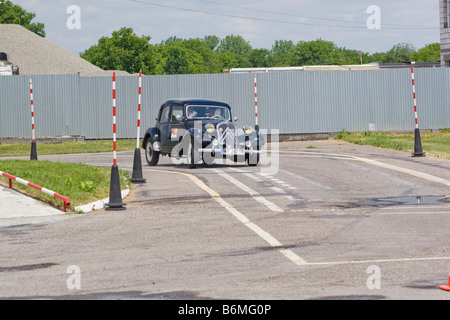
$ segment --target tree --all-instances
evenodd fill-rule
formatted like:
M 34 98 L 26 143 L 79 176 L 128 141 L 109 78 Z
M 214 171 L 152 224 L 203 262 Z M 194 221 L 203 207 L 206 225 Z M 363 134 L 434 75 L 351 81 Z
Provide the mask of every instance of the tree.
M 18 5 L 13 4 L 11 1 L 0 0 L 0 24 L 16 24 L 20 25 L 42 37 L 45 37 L 45 27 L 43 23 L 35 22 L 31 22 L 36 16 L 36 14 L 28 12 Z
M 440 47 L 440 43 L 433 43 L 427 45 L 416 52 L 412 53 L 411 58 L 412 61 L 423 62 L 433 62 L 440 61 L 440 55 L 441 51 Z
M 273 46 L 272 47 L 271 65 L 279 67 L 284 66 L 289 66 L 289 56 L 294 46 L 293 42 L 289 40 L 276 40 Z
M 165 54 L 166 56 L 166 60 L 164 66 L 164 72 L 167 74 L 188 74 L 192 73 L 188 60 L 187 55 L 187 50 L 179 45 L 175 44 L 170 46 L 169 47 Z
M 220 42 L 221 41 L 219 37 L 211 35 L 207 36 L 205 36 L 203 40 L 208 46 L 211 49 L 209 50 L 215 51 L 217 48 Z
M 252 51 L 252 47 L 242 36 L 230 35 L 222 39 L 217 49 L 217 51 L 222 53 L 225 52 L 229 52 L 248 58 Z
M 386 52 L 376 52 L 368 57 L 368 62 L 384 63 L 387 62 L 387 56 Z
M 365 63 L 376 62 L 380 63 L 418 61 L 438 61 L 440 57 L 440 47 L 439 43 L 430 44 L 416 52 L 413 46 L 408 43 L 401 43 L 393 46 L 389 51 L 370 54 L 356 50 L 338 46 L 333 42 L 320 39 L 312 41 L 300 41 L 296 44 L 289 40 L 276 40 L 271 49 L 253 49 L 249 43 L 240 35 L 229 35 L 222 39 L 216 36 L 210 35 L 200 38 L 184 39 L 173 36 L 157 45 L 150 44 L 150 36 L 137 36 L 131 28 L 122 28 L 113 32 L 111 37 L 102 37 L 97 44 L 84 51 L 81 56 L 95 65 L 106 70 L 124 70 L 130 73 L 137 73 L 141 68 L 144 74 L 191 74 L 220 73 L 223 69 L 236 68 L 293 66 L 324 65 L 347 65 L 356 64 Z
M 197 39 L 190 39 L 182 41 L 182 46 L 187 49 L 188 59 L 192 72 L 197 74 L 204 73 L 216 73 L 221 71 L 221 66 L 219 58 L 217 54 L 213 51 L 212 51 L 210 46 L 213 43 L 209 43 L 202 39 Z
M 319 65 L 324 65 L 345 64 L 345 58 L 342 52 L 333 42 L 320 39 L 316 40 L 307 42 L 301 41 L 296 45 L 292 48 L 289 61 L 291 66 Z
M 99 40 L 97 45 L 92 46 L 81 54 L 82 58 L 105 70 L 123 70 L 132 73 L 138 73 L 141 69 L 144 74 L 155 74 L 154 70 L 160 62 L 161 58 L 158 50 L 148 43 L 152 39 L 148 36 L 139 37 L 134 33 L 132 28 L 122 28 L 117 31 L 113 31 L 111 37 L 103 37 Z
M 390 49 L 390 50 L 386 52 L 386 62 L 391 63 L 410 62 L 411 60 L 411 56 L 415 51 L 415 49 L 413 45 L 409 43 L 400 43 L 395 45 Z
M 270 67 L 271 65 L 271 55 L 272 55 L 270 51 L 266 49 L 253 49 L 251 55 L 250 53 L 249 61 L 252 66 L 253 67 L 257 68 L 258 67 Z
M 248 59 L 242 55 L 237 54 L 230 51 L 226 51 L 224 52 L 219 52 L 218 55 L 220 62 L 221 66 L 221 70 L 225 69 L 234 68 L 247 68 L 251 67 L 251 65 Z

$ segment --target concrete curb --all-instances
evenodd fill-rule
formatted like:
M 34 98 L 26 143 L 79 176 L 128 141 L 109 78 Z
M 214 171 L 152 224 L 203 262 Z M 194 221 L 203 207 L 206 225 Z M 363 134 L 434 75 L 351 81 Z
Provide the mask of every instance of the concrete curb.
M 84 205 L 78 206 L 74 208 L 76 212 L 80 212 L 87 213 L 97 210 L 103 209 L 104 208 L 106 203 L 109 203 L 109 198 L 105 198 L 107 199 L 100 200 Z M 130 190 L 131 189 L 127 189 L 121 191 L 122 198 L 124 198 L 129 194 Z

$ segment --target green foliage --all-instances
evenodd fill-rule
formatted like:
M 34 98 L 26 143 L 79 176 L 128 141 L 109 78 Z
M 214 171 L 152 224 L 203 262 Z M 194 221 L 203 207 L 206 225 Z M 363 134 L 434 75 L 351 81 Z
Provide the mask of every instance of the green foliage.
M 439 44 L 431 44 L 417 51 L 410 43 L 400 43 L 393 46 L 389 51 L 370 54 L 358 50 L 339 47 L 334 42 L 321 39 L 310 41 L 300 41 L 296 44 L 290 40 L 276 40 L 271 49 L 255 49 L 240 35 L 229 35 L 222 39 L 213 35 L 209 35 L 202 38 L 184 39 L 175 37 L 171 37 L 159 44 L 150 44 L 150 36 L 138 36 L 134 33 L 132 28 L 123 28 L 112 33 L 111 37 L 103 37 L 93 46 L 82 53 L 81 57 L 106 70 L 124 70 L 130 73 L 137 73 L 141 68 L 144 74 L 194 74 L 219 73 L 228 68 L 271 67 L 315 65 L 347 65 L 374 62 L 382 63 L 393 62 L 422 61 L 438 61 L 440 57 Z
M 423 62 L 432 62 L 439 61 L 440 59 L 441 48 L 440 47 L 440 43 L 433 43 L 427 45 L 416 52 L 412 53 L 411 58 L 412 61 Z
M 326 65 L 343 64 L 344 60 L 342 55 L 342 51 L 338 49 L 336 45 L 332 42 L 319 39 L 318 40 L 306 42 L 307 41 L 300 41 L 291 51 L 291 55 L 289 60 L 291 65 L 297 66 L 310 65 Z
M 146 36 L 139 37 L 134 33 L 132 28 L 123 28 L 113 32 L 111 38 L 103 37 L 98 41 L 98 44 L 93 46 L 82 53 L 81 57 L 101 68 L 105 70 L 124 70 L 130 73 L 138 73 L 141 69 L 145 73 L 151 73 L 156 66 L 157 54 L 149 43 L 151 38 Z
M 43 23 L 36 22 L 32 22 L 36 15 L 35 13 L 31 13 L 24 10 L 21 6 L 13 4 L 11 1 L 0 0 L 0 24 L 16 24 L 20 25 L 42 37 L 45 37 L 45 27 Z
M 80 189 L 87 192 L 91 192 L 94 188 L 94 182 L 92 181 L 81 181 L 80 184 Z
M 38 143 L 37 147 L 39 155 L 66 154 L 108 152 L 112 150 L 113 145 L 110 140 L 93 140 L 95 141 L 77 142 L 49 143 Z M 4 143 L 0 145 L 0 157 L 19 156 L 28 156 L 30 153 L 30 143 Z M 128 151 L 133 150 L 136 146 L 136 141 L 132 139 L 119 139 L 117 142 L 117 151 Z
M 164 70 L 166 74 L 188 74 L 192 73 L 191 68 L 190 70 L 189 62 L 187 58 L 187 50 L 181 46 L 175 43 L 168 46 L 168 48 L 165 53 L 165 59 Z
M 393 48 L 388 51 L 386 55 L 387 62 L 407 62 L 411 61 L 411 56 L 415 51 L 415 49 L 413 45 L 408 43 L 400 43 L 402 44 L 397 44 L 393 46 Z
M 414 133 L 401 134 L 377 132 L 359 132 L 345 133 L 343 130 L 336 138 L 351 143 L 363 145 L 370 145 L 378 147 L 402 151 L 411 152 L 414 150 Z M 435 132 L 425 131 L 421 132 L 421 141 L 424 152 L 427 154 L 447 159 L 450 159 L 450 134 L 449 129 L 445 128 Z

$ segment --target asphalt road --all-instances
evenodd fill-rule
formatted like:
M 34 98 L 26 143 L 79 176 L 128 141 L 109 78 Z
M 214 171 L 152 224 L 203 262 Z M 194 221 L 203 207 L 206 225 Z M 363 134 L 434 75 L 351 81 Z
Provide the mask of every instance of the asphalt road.
M 0 218 L 0 298 L 7 299 L 230 299 L 295 300 L 318 299 L 391 299 L 450 300 L 450 293 L 439 289 L 438 285 L 447 284 L 450 271 L 449 231 L 450 227 L 450 162 L 432 157 L 413 157 L 407 153 L 330 141 L 283 142 L 263 159 L 263 164 L 257 167 L 222 163 L 190 169 L 185 165 L 174 165 L 170 158 L 162 158 L 157 167 L 142 166 L 146 184 L 136 184 L 124 201 L 127 205 L 124 211 L 99 211 L 81 214 Z M 39 156 L 39 160 L 71 161 L 104 166 L 112 166 L 112 154 Z M 132 172 L 133 151 L 118 154 L 118 167 Z

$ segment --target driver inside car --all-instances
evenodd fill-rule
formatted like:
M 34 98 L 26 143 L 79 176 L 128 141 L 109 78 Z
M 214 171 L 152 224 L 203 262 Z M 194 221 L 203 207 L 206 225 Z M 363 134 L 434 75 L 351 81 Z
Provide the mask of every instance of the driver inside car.
M 206 117 L 212 118 L 215 114 L 215 109 L 211 108 L 207 108 L 206 111 Z

